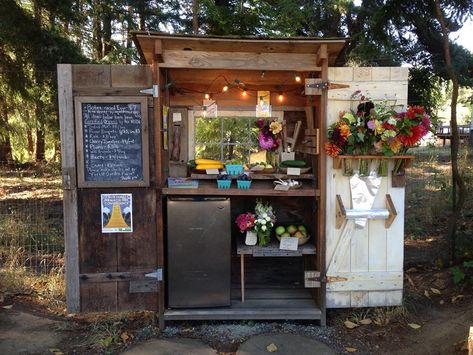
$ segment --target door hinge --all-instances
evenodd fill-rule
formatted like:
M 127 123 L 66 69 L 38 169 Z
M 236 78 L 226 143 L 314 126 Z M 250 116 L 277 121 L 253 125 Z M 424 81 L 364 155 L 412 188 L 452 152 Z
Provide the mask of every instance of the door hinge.
M 163 280 L 162 270 L 163 272 L 162 268 L 158 268 L 155 272 L 145 274 L 145 277 L 152 278 L 156 278 L 158 282 Z
M 335 282 L 340 282 L 347 281 L 348 279 L 344 277 L 330 276 L 314 276 L 316 277 L 311 277 L 307 278 L 307 280 L 312 281 L 316 281 L 324 283 Z
M 151 87 L 152 88 L 140 90 L 140 93 L 151 95 L 155 98 L 158 98 L 159 96 L 159 85 L 156 84 Z

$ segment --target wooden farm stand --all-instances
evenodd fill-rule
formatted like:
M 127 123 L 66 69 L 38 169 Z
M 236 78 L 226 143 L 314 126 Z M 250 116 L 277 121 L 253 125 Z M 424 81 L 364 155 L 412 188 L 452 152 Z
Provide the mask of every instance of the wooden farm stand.
M 328 124 L 337 119 L 339 110 L 350 108 L 352 92 L 361 86 L 374 87 L 373 91 L 389 95 L 404 103 L 407 90 L 407 72 L 399 68 L 331 68 L 346 43 L 345 39 L 292 38 L 288 39 L 256 39 L 183 36 L 138 32 L 133 36 L 144 65 L 58 65 L 58 72 L 66 248 L 67 307 L 70 312 L 138 310 L 157 310 L 162 326 L 166 319 L 316 319 L 325 324 L 327 296 L 331 307 L 341 307 L 400 304 L 402 296 L 402 257 L 403 188 L 392 191 L 390 181 L 383 185 L 383 194 L 390 193 L 397 212 L 396 231 L 395 266 L 390 255 L 392 242 L 387 237 L 384 221 L 371 221 L 366 231 L 346 235 L 335 229 L 336 195 L 341 195 L 346 205 L 350 195 L 344 178 L 332 165 L 322 149 Z M 281 252 L 275 244 L 265 249 L 242 245 L 242 235 L 232 226 L 233 251 L 228 263 L 232 263 L 232 299 L 230 307 L 173 309 L 167 305 L 166 200 L 174 196 L 225 196 L 231 199 L 232 221 L 240 212 L 253 210 L 257 196 L 271 202 L 281 219 L 296 218 L 303 221 L 311 235 L 311 241 L 297 252 Z M 250 190 L 217 189 L 215 182 L 204 175 L 192 175 L 201 182 L 198 188 L 179 189 L 166 186 L 168 176 L 187 176 L 186 162 L 194 155 L 193 126 L 194 118 L 202 114 L 203 92 L 211 92 L 218 106 L 219 116 L 253 116 L 257 101 L 253 94 L 242 98 L 242 89 L 252 92 L 267 90 L 271 92 L 272 116 L 286 122 L 289 130 L 301 121 L 298 156 L 310 163 L 312 170 L 300 176 L 303 188 L 284 192 L 274 190 L 273 179 L 288 177 L 283 174 L 255 175 Z M 89 141 L 84 132 L 93 132 L 81 109 L 87 103 L 124 103 L 140 104 L 141 110 L 142 173 L 125 181 L 91 181 L 84 171 Z M 132 193 L 133 201 L 133 233 L 102 233 L 100 194 Z M 163 117 L 163 106 L 169 107 L 168 117 Z M 284 92 L 283 103 L 277 100 L 279 92 Z M 334 268 L 335 273 L 327 275 L 327 268 Z M 294 80 L 296 74 L 302 77 L 302 83 Z M 222 92 L 223 85 L 230 85 L 230 90 Z M 375 256 L 376 251 L 382 254 L 380 262 Z M 175 113 L 180 114 L 178 122 L 173 119 Z M 384 207 L 384 194 L 378 203 Z M 395 271 L 387 269 L 391 262 Z

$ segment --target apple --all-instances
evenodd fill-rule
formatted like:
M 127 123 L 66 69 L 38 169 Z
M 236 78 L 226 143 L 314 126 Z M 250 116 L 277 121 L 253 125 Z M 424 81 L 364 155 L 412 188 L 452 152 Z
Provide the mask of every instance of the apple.
M 285 233 L 286 231 L 284 227 L 282 226 L 278 226 L 275 231 L 277 235 L 281 235 Z
M 291 225 L 287 227 L 286 231 L 292 235 L 297 232 L 297 227 L 293 225 Z
M 299 225 L 298 227 L 298 231 L 302 232 L 303 233 L 307 233 L 306 227 L 303 225 Z
M 297 231 L 293 236 L 298 238 L 300 239 L 305 237 L 304 235 L 301 231 Z
M 288 233 L 286 232 L 282 234 L 281 237 L 281 238 L 286 237 L 290 237 L 292 236 Z

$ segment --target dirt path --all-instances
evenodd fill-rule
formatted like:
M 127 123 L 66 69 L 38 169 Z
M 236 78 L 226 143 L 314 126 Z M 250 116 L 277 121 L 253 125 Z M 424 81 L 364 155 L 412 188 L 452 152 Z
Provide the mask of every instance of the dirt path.
M 63 339 L 64 335 L 57 331 L 60 327 L 62 322 L 52 320 L 45 317 L 35 315 L 22 311 L 18 311 L 13 308 L 11 309 L 2 309 L 0 312 L 0 354 L 36 354 L 51 353 L 51 349 L 54 349 Z
M 447 354 L 459 354 L 467 352 L 461 350 L 464 343 L 467 338 L 470 326 L 473 326 L 473 299 L 457 306 L 449 305 L 442 308 L 431 308 L 424 316 L 428 317 L 420 329 L 416 331 L 410 331 L 409 334 L 402 343 L 402 348 L 398 349 L 391 349 L 390 354 L 414 354 L 418 355 Z

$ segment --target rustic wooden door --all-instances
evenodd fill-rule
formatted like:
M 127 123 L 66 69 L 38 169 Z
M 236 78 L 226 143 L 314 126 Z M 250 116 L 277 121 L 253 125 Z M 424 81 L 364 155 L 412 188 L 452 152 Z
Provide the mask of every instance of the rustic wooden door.
M 374 203 L 373 208 L 385 208 L 386 194 L 390 194 L 398 214 L 392 225 L 386 229 L 384 220 L 370 219 L 364 229 L 356 228 L 353 220 L 346 221 L 340 229 L 336 229 L 336 195 L 340 195 L 345 206 L 351 209 L 351 197 L 349 177 L 343 175 L 341 169 L 334 169 L 332 158 L 327 157 L 326 220 L 326 265 L 327 285 L 326 300 L 328 308 L 380 306 L 398 305 L 402 303 L 403 275 L 404 217 L 404 188 L 393 188 L 391 176 L 383 177 Z M 374 100 L 390 99 L 397 105 L 407 105 L 407 68 L 329 68 L 329 79 L 331 83 L 348 85 L 350 87 L 329 91 L 328 106 L 328 126 L 338 119 L 339 112 L 349 110 L 355 104 L 352 97 L 353 92 L 359 90 Z M 392 163 L 390 169 L 394 168 Z
M 154 118 L 153 98 L 147 98 L 147 117 L 140 118 L 147 121 L 146 137 L 149 148 L 149 156 L 143 156 L 145 168 L 149 171 L 150 181 L 143 186 L 111 187 L 82 187 L 78 182 L 77 150 L 84 148 L 77 145 L 76 117 L 73 105 L 77 97 L 149 97 L 139 92 L 152 86 L 152 75 L 149 66 L 111 65 L 59 65 L 58 70 L 59 99 L 64 183 L 64 206 L 66 253 L 66 286 L 68 310 L 72 312 L 142 310 L 158 310 L 158 297 L 163 295 L 159 293 L 157 278 L 147 278 L 145 274 L 156 273 L 158 266 L 158 255 L 163 245 L 158 245 L 156 228 L 157 192 L 155 176 L 154 153 L 155 149 L 153 136 Z M 127 233 L 102 233 L 101 194 L 132 194 L 132 206 L 133 230 Z

